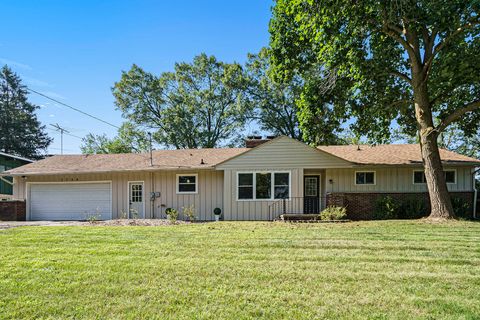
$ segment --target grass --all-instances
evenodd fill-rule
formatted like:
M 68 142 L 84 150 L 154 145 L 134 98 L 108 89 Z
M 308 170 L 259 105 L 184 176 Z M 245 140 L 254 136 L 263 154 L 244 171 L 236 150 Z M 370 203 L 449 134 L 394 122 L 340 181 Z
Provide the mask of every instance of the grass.
M 454 222 L 435 224 L 418 221 L 381 221 L 338 224 L 216 223 L 154 227 L 24 227 L 0 231 L 0 319 L 44 318 L 201 319 L 243 319 L 256 318 L 279 319 L 302 319 L 325 318 L 363 319 L 367 318 L 390 319 L 422 318 L 427 319 L 480 319 L 480 222 Z

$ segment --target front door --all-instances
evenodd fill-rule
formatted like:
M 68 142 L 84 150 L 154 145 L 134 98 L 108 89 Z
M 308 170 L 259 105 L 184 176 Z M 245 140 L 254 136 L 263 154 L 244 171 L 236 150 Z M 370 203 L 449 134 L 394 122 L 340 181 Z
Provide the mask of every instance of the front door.
M 320 182 L 319 176 L 304 176 L 304 214 L 316 214 L 320 213 L 320 199 L 319 180 Z
M 144 187 L 143 182 L 129 182 L 129 217 L 134 219 L 139 218 L 144 218 Z

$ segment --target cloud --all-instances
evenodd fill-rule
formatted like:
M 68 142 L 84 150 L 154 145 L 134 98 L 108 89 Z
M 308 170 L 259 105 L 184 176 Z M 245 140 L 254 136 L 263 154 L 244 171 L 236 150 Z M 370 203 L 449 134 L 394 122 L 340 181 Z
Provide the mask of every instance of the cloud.
M 26 64 L 21 63 L 16 61 L 11 60 L 0 57 L 0 64 L 4 64 L 21 69 L 28 70 L 32 70 L 32 67 Z
M 48 116 L 52 118 L 56 116 L 54 114 L 50 114 L 50 115 Z

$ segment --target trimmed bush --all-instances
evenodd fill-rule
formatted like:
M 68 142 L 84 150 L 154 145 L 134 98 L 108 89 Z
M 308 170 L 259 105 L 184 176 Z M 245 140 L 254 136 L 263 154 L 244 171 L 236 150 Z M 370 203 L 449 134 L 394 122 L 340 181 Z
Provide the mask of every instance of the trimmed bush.
M 398 214 L 400 206 L 399 205 L 397 201 L 390 196 L 384 196 L 376 200 L 374 215 L 374 219 L 377 220 L 394 219 L 398 218 Z
M 459 218 L 470 219 L 472 218 L 472 209 L 469 203 L 465 202 L 465 201 L 466 200 L 459 197 L 452 196 L 454 197 L 451 197 L 452 204 L 455 215 Z
M 400 205 L 399 211 L 398 218 L 405 219 L 419 219 L 424 217 L 428 215 L 427 205 L 425 199 L 414 196 L 410 196 L 403 200 Z
M 344 207 L 333 206 L 329 206 L 320 213 L 320 219 L 323 220 L 341 220 L 346 218 L 346 208 Z

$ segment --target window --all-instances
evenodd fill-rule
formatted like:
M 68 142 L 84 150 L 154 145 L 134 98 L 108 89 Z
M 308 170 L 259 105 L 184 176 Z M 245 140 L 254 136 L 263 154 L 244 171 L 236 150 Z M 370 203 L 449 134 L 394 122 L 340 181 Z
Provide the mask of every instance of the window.
M 191 174 L 189 175 L 177 175 L 177 193 L 191 194 L 196 193 L 197 193 L 197 185 L 198 175 L 196 174 Z
M 4 165 L 0 165 L 0 172 L 2 172 L 6 171 L 6 167 Z
M 418 171 L 414 171 L 413 176 L 413 183 L 416 184 L 425 184 L 426 182 L 426 178 L 424 172 L 425 171 L 416 170 Z M 456 170 L 444 170 L 445 179 L 446 183 L 456 184 Z
M 253 199 L 253 174 L 251 173 L 243 173 L 238 175 L 238 199 Z
M 130 202 L 135 203 L 139 203 L 143 202 L 143 184 L 131 184 L 130 201 Z
M 277 199 L 285 199 L 289 198 L 289 173 L 274 173 L 274 198 Z
M 375 172 L 373 171 L 358 171 L 356 172 L 355 173 L 355 185 L 374 185 L 375 183 Z
M 238 173 L 238 200 L 262 200 L 285 199 L 289 198 L 290 194 L 290 172 L 258 172 L 256 173 Z

